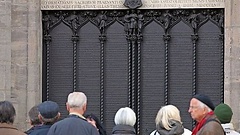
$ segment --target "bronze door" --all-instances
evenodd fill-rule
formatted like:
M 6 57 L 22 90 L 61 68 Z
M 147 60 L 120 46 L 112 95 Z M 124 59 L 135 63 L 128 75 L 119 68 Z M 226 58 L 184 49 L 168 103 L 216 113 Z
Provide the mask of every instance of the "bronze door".
M 136 112 L 137 116 L 136 130 L 138 134 L 145 135 L 149 135 L 155 128 L 155 116 L 160 107 L 166 104 L 172 104 L 177 106 L 181 112 L 182 120 L 185 127 L 191 130 L 194 123 L 188 113 L 188 109 L 190 98 L 197 93 L 205 93 L 211 97 L 215 105 L 223 101 L 224 80 L 224 50 L 223 9 L 201 9 L 197 10 L 117 10 L 87 11 L 83 10 L 73 11 L 42 11 L 43 33 L 43 100 L 52 100 L 58 102 L 61 108 L 62 118 L 67 115 L 65 108 L 66 99 L 68 94 L 73 91 L 83 91 L 88 96 L 88 104 L 87 113 L 92 113 L 96 114 L 107 129 L 109 135 L 114 125 L 114 116 L 116 112 L 120 107 L 129 106 Z

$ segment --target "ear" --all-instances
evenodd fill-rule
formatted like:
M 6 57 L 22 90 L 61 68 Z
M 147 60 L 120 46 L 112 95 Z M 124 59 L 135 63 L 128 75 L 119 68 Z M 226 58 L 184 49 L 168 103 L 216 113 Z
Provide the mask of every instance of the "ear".
M 57 116 L 57 119 L 59 119 L 61 115 L 60 111 Z
M 66 103 L 66 110 L 69 111 L 70 109 L 69 105 L 70 104 Z
M 205 107 L 203 109 L 203 113 L 205 116 L 208 112 L 208 109 L 209 108 Z
M 84 112 L 85 112 L 87 108 L 87 104 L 85 103 L 82 108 Z
M 41 123 L 43 123 L 43 122 L 41 114 L 38 114 L 38 117 Z

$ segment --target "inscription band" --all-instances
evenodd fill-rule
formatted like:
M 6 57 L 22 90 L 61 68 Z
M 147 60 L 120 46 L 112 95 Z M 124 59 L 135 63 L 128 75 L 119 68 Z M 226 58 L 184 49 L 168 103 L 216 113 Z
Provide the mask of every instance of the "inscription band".
M 125 0 L 41 0 L 41 10 L 81 10 L 102 9 L 128 9 L 123 5 Z M 178 9 L 197 8 L 224 8 L 225 6 L 225 0 L 142 0 L 143 5 L 138 9 Z

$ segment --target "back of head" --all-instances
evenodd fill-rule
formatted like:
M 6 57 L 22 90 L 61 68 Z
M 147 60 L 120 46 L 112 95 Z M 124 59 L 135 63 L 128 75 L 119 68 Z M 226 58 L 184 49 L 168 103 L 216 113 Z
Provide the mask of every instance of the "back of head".
M 233 113 L 231 107 L 226 104 L 221 103 L 221 105 L 220 103 L 217 107 L 216 105 L 214 112 L 215 114 L 222 124 L 230 123 L 230 122 L 232 118 Z
M 39 113 L 38 108 L 38 106 L 36 105 L 34 106 L 30 109 L 28 113 L 31 124 L 32 125 L 37 125 L 41 124 L 41 122 L 38 117 Z
M 79 108 L 83 107 L 83 105 L 87 103 L 87 98 L 85 94 L 81 92 L 73 92 L 69 94 L 68 97 L 67 102 L 70 108 Z
M 60 113 L 59 112 L 59 107 L 57 103 L 52 101 L 44 101 L 44 102 L 38 105 L 39 114 L 40 114 L 42 122 L 45 123 L 51 123 L 51 124 L 55 122 L 59 117 Z
M 13 124 L 16 113 L 15 109 L 11 102 L 7 101 L 1 101 L 0 104 L 0 123 L 4 123 Z
M 115 115 L 114 121 L 116 125 L 120 125 L 118 124 L 125 125 L 134 126 L 136 122 L 136 115 L 134 111 L 130 108 L 128 107 L 123 107 L 125 108 L 120 108 Z
M 172 129 L 171 128 L 171 124 L 169 120 L 173 120 L 177 121 L 181 123 L 180 110 L 179 112 L 178 108 L 173 105 L 168 105 L 161 107 L 157 114 L 155 121 L 157 129 L 159 126 L 164 128 L 168 130 Z

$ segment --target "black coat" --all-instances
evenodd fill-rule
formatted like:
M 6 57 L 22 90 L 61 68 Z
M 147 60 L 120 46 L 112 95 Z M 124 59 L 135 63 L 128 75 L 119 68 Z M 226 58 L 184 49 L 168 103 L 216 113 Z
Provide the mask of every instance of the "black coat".
M 113 128 L 112 133 L 112 135 L 136 135 L 136 131 L 135 131 L 134 127 L 127 125 L 117 125 Z

